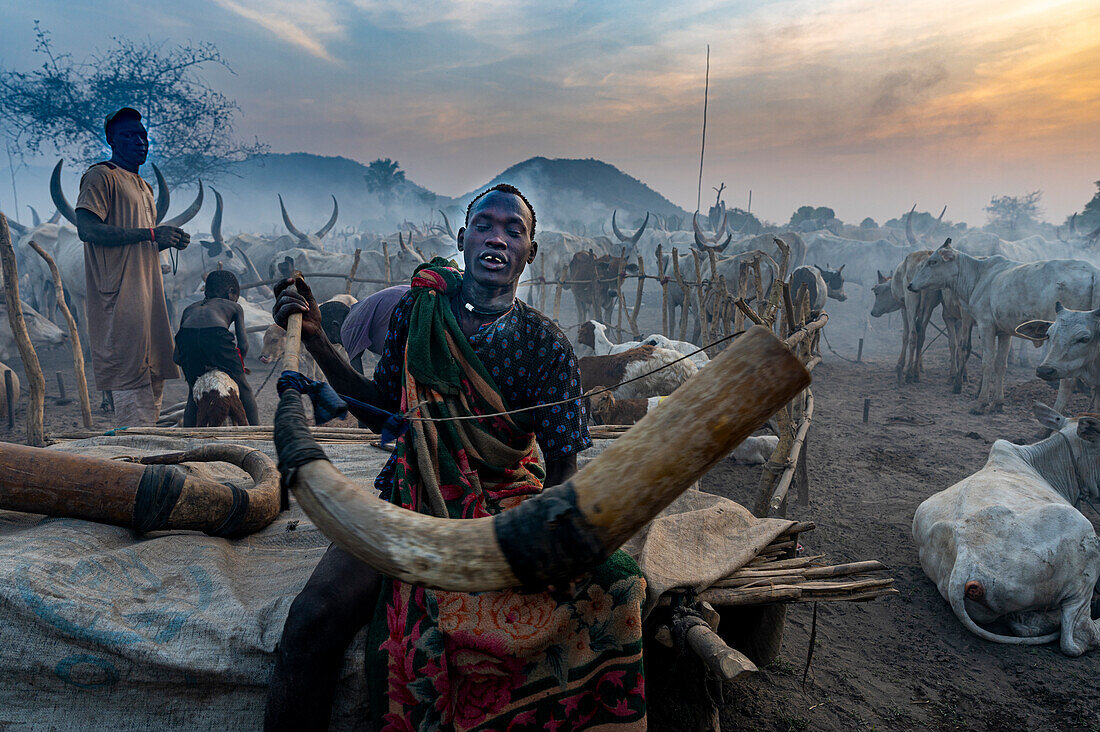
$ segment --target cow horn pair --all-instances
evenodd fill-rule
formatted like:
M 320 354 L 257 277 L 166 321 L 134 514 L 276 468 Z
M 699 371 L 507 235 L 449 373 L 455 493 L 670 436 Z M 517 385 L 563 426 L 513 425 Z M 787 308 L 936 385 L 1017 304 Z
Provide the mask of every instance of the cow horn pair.
M 612 226 L 615 236 L 623 243 L 629 243 L 631 248 L 636 247 L 648 223 L 650 216 L 648 211 L 641 227 L 632 235 L 628 236 L 623 233 L 619 228 L 616 221 L 617 209 L 613 211 Z
M 405 240 L 401 232 L 399 232 L 399 246 L 402 249 L 419 262 L 424 263 L 427 261 L 421 253 L 419 249 L 415 249 L 411 246 L 413 239 L 413 234 L 410 230 L 408 241 Z
M 912 217 L 916 207 L 915 203 L 906 217 L 906 238 L 911 247 L 919 247 L 920 243 L 915 236 L 912 221 Z M 935 223 L 930 228 L 926 235 L 931 235 L 941 224 L 946 211 L 947 206 L 945 205 Z
M 291 234 L 301 240 L 304 244 L 308 244 L 309 237 L 294 226 L 286 210 L 281 194 L 279 194 L 278 198 L 284 225 Z M 323 238 L 333 227 L 337 220 L 339 212 L 337 198 L 332 194 L 333 204 L 333 211 L 328 222 L 313 235 L 319 239 Z
M 181 227 L 190 221 L 200 210 L 203 202 L 204 194 L 203 183 L 199 180 L 199 188 L 196 198 L 188 208 L 177 216 L 167 220 L 163 220 L 170 205 L 170 193 L 166 180 L 158 167 L 154 163 L 153 168 L 158 186 L 158 194 L 156 204 L 156 225 L 161 226 Z M 61 172 L 64 160 L 59 160 L 51 175 L 50 184 L 50 191 L 52 199 L 59 213 L 74 226 L 76 225 L 76 212 L 66 198 L 61 185 Z
M 164 530 L 198 530 L 214 536 L 239 537 L 258 531 L 274 521 L 282 506 L 278 472 L 272 460 L 256 449 L 235 445 L 209 445 L 188 451 L 141 458 L 138 463 L 90 457 L 8 443 L 0 443 L 0 508 L 112 524 L 146 532 Z M 252 478 L 253 486 L 246 489 L 198 477 L 179 467 L 180 462 L 227 462 L 244 470 Z
M 721 222 L 717 231 L 713 238 L 708 238 L 703 232 L 699 224 L 698 219 L 699 211 L 696 209 L 692 219 L 694 231 L 696 248 L 706 251 L 713 251 L 717 253 L 723 252 L 732 240 L 732 232 L 728 232 L 728 212 L 724 212 Z M 716 244 L 725 233 L 726 239 L 720 244 Z
M 422 586 L 460 592 L 475 592 L 517 587 L 533 589 L 575 580 L 607 557 L 810 383 L 810 375 L 788 348 L 765 327 L 752 328 L 564 484 L 553 487 L 496 516 L 462 520 L 442 519 L 403 509 L 379 499 L 339 473 L 310 434 L 299 393 L 285 390 L 275 418 L 275 441 L 282 475 L 313 522 L 341 548 L 393 578 Z

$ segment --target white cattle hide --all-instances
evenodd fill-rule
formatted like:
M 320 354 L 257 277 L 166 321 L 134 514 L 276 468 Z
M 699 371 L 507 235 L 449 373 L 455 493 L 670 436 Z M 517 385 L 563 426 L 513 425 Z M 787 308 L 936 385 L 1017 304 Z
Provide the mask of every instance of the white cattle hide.
M 1044 405 L 1035 404 L 1035 413 L 1042 425 L 1058 432 L 1033 445 L 1019 446 L 1003 440 L 995 441 L 984 468 L 923 502 L 915 513 L 912 528 L 922 567 L 966 628 L 983 639 L 1001 643 L 1035 645 L 1060 640 L 1062 652 L 1073 657 L 1100 646 L 1100 629 L 1090 615 L 1091 598 L 1100 572 L 1100 542 L 1090 522 L 1072 506 L 1082 494 L 1095 498 L 1100 492 L 1100 419 L 1088 416 L 1068 420 Z M 1003 619 L 1015 635 L 997 634 L 981 626 Z

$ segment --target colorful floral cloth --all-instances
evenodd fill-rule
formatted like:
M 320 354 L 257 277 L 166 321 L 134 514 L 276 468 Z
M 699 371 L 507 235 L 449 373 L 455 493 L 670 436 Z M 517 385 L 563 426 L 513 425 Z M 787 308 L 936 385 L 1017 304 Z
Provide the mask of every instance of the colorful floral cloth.
M 646 729 L 642 658 L 641 610 L 646 588 L 635 561 L 619 551 L 587 577 L 572 598 L 512 591 L 461 593 L 427 590 L 392 580 L 385 581 L 371 628 L 371 645 L 378 653 L 368 660 L 377 726 L 385 730 L 501 730 Z M 397 442 L 392 502 L 407 509 L 458 519 L 496 514 L 541 491 L 544 472 L 536 453 L 531 414 L 519 414 L 464 421 L 418 422 Z M 491 414 L 508 410 L 500 391 L 458 327 L 446 295 L 459 286 L 461 273 L 437 259 L 416 271 L 403 375 L 402 409 L 419 404 L 419 415 L 430 417 Z

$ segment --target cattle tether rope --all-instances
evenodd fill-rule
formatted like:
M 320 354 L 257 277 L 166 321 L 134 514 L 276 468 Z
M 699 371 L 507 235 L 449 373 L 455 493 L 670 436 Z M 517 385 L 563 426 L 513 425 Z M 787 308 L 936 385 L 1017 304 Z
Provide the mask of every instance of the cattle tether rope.
M 536 405 L 488 414 L 478 415 L 464 415 L 436 418 L 413 416 L 424 403 L 417 403 L 400 416 L 404 419 L 409 421 L 438 422 L 477 420 L 505 416 L 537 409 L 568 404 L 577 402 L 586 397 L 592 397 L 615 389 L 646 377 L 700 353 L 708 349 L 747 332 L 743 330 L 725 336 L 678 358 L 639 375 L 610 386 L 599 387 L 585 393 L 580 397 L 565 399 L 549 403 Z

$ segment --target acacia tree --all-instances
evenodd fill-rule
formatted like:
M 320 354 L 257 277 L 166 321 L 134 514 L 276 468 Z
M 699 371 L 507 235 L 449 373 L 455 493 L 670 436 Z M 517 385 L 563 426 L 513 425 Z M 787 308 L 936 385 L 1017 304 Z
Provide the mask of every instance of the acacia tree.
M 1022 196 L 993 196 L 989 205 L 984 208 L 988 216 L 988 227 L 998 233 L 1003 233 L 1010 239 L 1018 238 L 1017 233 L 1021 228 L 1037 225 L 1043 213 L 1040 203 L 1042 195 L 1042 190 L 1037 190 Z
M 237 103 L 211 88 L 200 73 L 209 65 L 233 71 L 216 47 L 210 43 L 170 45 L 113 38 L 113 45 L 78 62 L 69 54 L 54 52 L 49 34 L 35 22 L 35 52 L 44 59 L 40 67 L 25 72 L 0 67 L 0 120 L 8 137 L 23 153 L 68 152 L 85 165 L 101 160 L 106 154 L 103 125 L 106 115 L 123 106 L 138 108 L 150 135 L 150 161 L 157 163 L 172 184 L 185 184 L 223 172 L 231 162 L 267 151 L 259 141 L 245 142 L 234 137 L 234 119 L 240 111 Z

